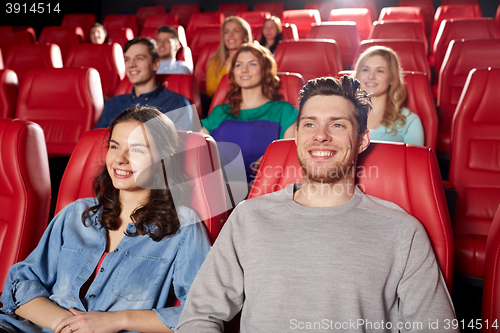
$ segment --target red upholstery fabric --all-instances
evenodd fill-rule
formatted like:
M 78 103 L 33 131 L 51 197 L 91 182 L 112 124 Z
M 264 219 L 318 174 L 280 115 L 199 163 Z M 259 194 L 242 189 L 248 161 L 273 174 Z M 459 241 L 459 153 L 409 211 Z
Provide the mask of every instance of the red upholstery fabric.
M 63 60 L 65 61 L 69 50 L 73 45 L 81 44 L 84 40 L 84 36 L 82 28 L 78 27 L 59 27 L 55 26 L 53 27 L 47 27 L 43 28 L 39 38 L 39 43 L 41 44 L 52 43 L 57 44 L 60 48 Z
M 136 15 L 133 14 L 129 15 L 109 14 L 105 16 L 103 23 L 104 27 L 108 30 L 111 28 L 120 28 L 124 27 L 126 28 L 130 28 L 135 36 L 139 36 L 139 30 L 138 28 Z
M 22 45 L 15 45 L 10 48 L 5 58 L 5 67 L 14 70 L 18 77 L 20 87 L 28 71 L 35 69 L 46 68 L 62 68 L 63 64 L 61 52 L 59 46 L 55 44 L 24 44 Z
M 3 70 L 4 69 L 3 54 L 1 48 L 0 49 L 0 70 Z
M 279 72 L 287 72 L 300 73 L 303 77 L 305 82 L 313 78 L 326 76 L 335 75 L 342 69 L 342 63 L 337 45 L 334 40 L 316 40 L 306 39 L 297 41 L 280 41 L 275 52 L 275 58 Z
M 449 179 L 454 185 L 458 194 L 457 205 L 454 223 L 454 229 L 456 237 L 456 271 L 464 274 L 481 278 L 483 277 L 486 239 L 496 210 L 500 202 L 500 167 L 498 153 L 500 146 L 500 115 L 497 111 L 497 107 L 500 102 L 500 69 L 475 69 L 470 72 L 456 109 L 456 113 L 453 119 L 452 138 L 452 151 L 450 165 Z
M 430 82 L 431 71 L 427 59 L 425 51 L 425 47 L 422 41 L 414 40 L 381 39 L 373 39 L 371 40 L 366 40 L 361 42 L 358 52 L 355 58 L 356 62 L 360 54 L 368 48 L 372 46 L 379 45 L 388 47 L 394 50 L 398 56 L 400 63 L 400 65 L 404 71 L 411 71 L 425 73 Z M 353 63 L 353 69 L 355 64 Z
M 178 14 L 166 13 L 162 13 L 160 14 L 152 14 L 148 15 L 143 24 L 143 27 L 140 29 L 149 28 L 153 28 L 157 30 L 160 26 L 175 26 L 179 25 L 179 18 Z M 142 34 L 142 29 L 141 31 L 141 36 Z M 156 30 L 155 32 L 155 37 L 156 35 Z
M 479 5 L 479 1 L 477 0 L 442 0 L 442 5 Z
M 220 4 L 218 8 L 218 12 L 224 13 L 225 17 L 238 15 L 237 14 L 240 12 L 244 12 L 249 10 L 248 5 L 245 3 L 230 3 L 226 4 Z
M 299 39 L 298 31 L 296 25 L 294 24 L 287 23 L 282 26 L 282 40 L 291 40 L 298 41 Z
M 144 6 L 139 8 L 136 14 L 136 20 L 138 27 L 139 30 L 141 30 L 145 24 L 146 21 L 148 16 L 159 14 L 165 14 L 166 10 L 165 6 L 159 5 L 157 6 Z
M 9 269 L 13 264 L 26 258 L 31 251 L 35 248 L 47 225 L 48 221 L 50 202 L 50 179 L 48 161 L 43 132 L 38 124 L 16 119 L 0 119 L 0 206 L 2 210 L 0 217 L 0 288 L 2 289 Z
M 448 48 L 449 42 L 455 39 L 480 39 L 499 38 L 499 34 L 496 28 L 495 22 L 493 18 L 474 18 L 470 19 L 454 19 L 442 21 L 433 47 L 434 59 L 434 66 L 438 74 Z
M 281 83 L 279 90 L 283 96 L 283 100 L 288 102 L 298 108 L 298 104 L 299 92 L 302 88 L 304 84 L 304 81 L 301 75 L 296 73 L 283 72 L 279 72 L 278 75 L 280 77 Z M 222 78 L 213 97 L 208 113 L 209 114 L 215 106 L 222 104 L 227 103 L 226 94 L 230 87 L 230 82 L 226 73 Z
M 91 67 L 96 69 L 99 73 L 101 81 L 103 94 L 110 97 L 113 96 L 116 89 L 121 80 L 125 77 L 125 65 L 122 47 L 117 43 L 97 44 L 86 43 L 82 44 L 76 45 L 70 49 L 65 62 L 65 68 L 75 67 L 73 68 L 86 67 Z
M 201 103 L 198 87 L 196 80 L 193 75 L 177 74 L 156 74 L 156 80 L 166 88 L 187 98 L 191 104 L 195 104 L 198 115 L 201 119 L 202 112 Z M 133 86 L 130 82 L 127 76 L 125 76 L 118 86 L 115 92 L 115 96 L 125 94 L 131 93 Z
M 186 29 L 186 33 L 188 44 L 191 48 L 191 42 L 195 34 L 197 29 L 203 26 L 210 25 L 217 25 L 220 27 L 222 26 L 225 17 L 223 13 L 217 12 L 206 12 L 204 13 L 194 13 L 191 17 L 188 25 Z
M 341 56 L 342 64 L 342 69 L 349 69 L 353 63 L 355 57 L 360 43 L 360 40 L 355 22 L 343 22 L 325 22 L 313 24 L 311 29 L 307 38 L 312 39 L 320 39 L 324 38 L 333 39 L 336 41 Z
M 328 21 L 352 21 L 356 22 L 357 27 L 359 36 L 361 40 L 368 39 L 372 28 L 372 21 L 369 10 L 365 8 L 343 8 L 339 9 L 335 9 L 331 11 Z
M 435 9 L 433 0 L 400 0 L 398 5 L 403 6 L 420 7 L 421 9 L 422 15 L 424 19 L 426 28 L 426 36 L 430 36 L 432 26 L 434 19 Z
M 23 83 L 20 87 L 18 102 L 15 117 L 22 119 L 27 119 L 38 123 L 44 131 L 49 156 L 70 155 L 81 136 L 95 126 L 101 114 L 103 106 L 103 97 L 99 74 L 96 69 L 90 68 L 73 69 L 69 67 L 59 69 L 39 69 L 28 72 Z
M 194 75 L 198 84 L 200 92 L 206 92 L 206 75 L 208 63 L 210 59 L 216 52 L 220 43 L 209 43 L 211 44 L 206 44 L 201 53 L 195 65 L 194 71 Z
M 453 118 L 467 77 L 471 69 L 476 68 L 500 67 L 500 39 L 490 39 L 488 40 L 454 40 L 450 44 L 439 75 L 438 94 L 438 106 L 440 107 L 439 118 L 439 124 L 438 151 L 447 153 L 451 153 L 451 134 Z
M 324 21 L 328 21 L 329 16 L 331 11 L 332 10 L 336 8 L 335 4 L 332 2 L 308 2 L 304 5 L 304 9 L 316 9 L 320 12 L 321 20 Z
M 443 6 L 439 6 L 436 11 L 431 31 L 431 38 L 430 42 L 431 48 L 431 53 L 434 52 L 432 48 L 435 42 L 436 37 L 442 21 L 446 19 L 472 18 L 477 17 L 481 17 L 475 9 L 475 6 L 471 5 L 447 5 Z
M 253 38 L 256 41 L 260 41 L 260 40 L 262 36 L 262 26 L 251 26 L 251 30 Z
M 201 27 L 195 31 L 189 44 L 191 49 L 193 58 L 193 62 L 196 64 L 200 56 L 204 49 L 207 44 L 214 43 L 219 44 L 221 39 L 221 27 L 218 25 L 207 25 Z
M 246 21 L 248 22 L 251 27 L 258 26 L 262 26 L 265 20 L 271 17 L 271 13 L 262 11 L 261 12 L 257 11 L 247 11 L 243 12 L 240 12 L 236 15 L 242 18 Z M 257 39 L 255 35 L 253 39 Z
M 96 21 L 96 16 L 93 14 L 66 14 L 63 18 L 61 25 L 63 27 L 79 27 L 83 30 L 84 36 L 84 41 L 89 42 L 90 40 L 90 32 L 91 28 Z
M 422 12 L 421 8 L 417 6 L 399 6 L 397 7 L 386 7 L 382 8 L 379 16 L 378 21 L 417 21 L 421 22 L 423 35 L 425 36 L 425 21 Z
M 299 36 L 299 39 L 305 39 L 311 29 L 311 25 L 315 23 L 321 23 L 321 19 L 319 11 L 315 9 L 298 9 L 296 10 L 287 10 L 283 11 L 282 18 L 282 23 L 291 23 L 296 24 Z
M 217 145 L 211 137 L 191 132 L 178 132 L 180 140 L 184 146 L 184 170 L 192 181 L 192 187 L 191 206 L 195 209 L 207 228 L 211 242 L 213 243 L 227 218 L 227 213 L 225 191 Z M 106 129 L 95 129 L 87 133 L 81 138 L 70 159 L 61 182 L 56 209 L 56 213 L 70 203 L 78 199 L 93 196 L 92 181 L 99 169 L 105 162 L 105 139 Z
M 20 27 L 14 26 L 0 26 L 0 47 L 5 55 L 8 51 L 10 47 L 14 45 L 25 44 L 34 44 L 36 40 L 35 32 L 33 28 L 27 27 L 24 29 L 20 29 Z
M 435 152 L 438 132 L 438 118 L 430 85 L 427 75 L 423 73 L 407 72 L 404 77 L 405 84 L 407 92 L 407 98 L 405 104 L 405 106 L 420 117 L 424 129 L 425 137 L 425 146 L 430 148 Z
M 282 2 L 262 2 L 260 3 L 256 3 L 253 8 L 253 11 L 265 11 L 271 13 L 271 15 L 281 18 L 282 16 L 283 11 L 285 10 L 284 5 Z
M 340 2 L 339 7 L 354 8 L 363 8 L 368 9 L 370 14 L 370 18 L 372 22 L 377 20 L 378 14 L 377 5 L 376 7 L 375 0 L 340 0 Z
M 135 36 L 132 30 L 132 29 L 125 27 L 119 27 L 117 28 L 105 28 L 107 29 L 108 37 L 108 42 L 112 43 L 116 43 L 120 44 L 123 49 L 125 45 L 129 40 L 130 40 L 134 38 Z
M 0 118 L 14 118 L 17 100 L 18 94 L 18 81 L 16 73 L 12 70 L 8 69 L 2 70 L 0 72 Z
M 488 328 L 484 324 L 481 333 L 490 333 L 497 332 L 497 328 L 491 326 L 492 322 L 498 324 L 498 318 L 500 318 L 500 271 L 499 267 L 500 263 L 500 205 L 494 217 L 488 236 L 486 248 L 485 271 L 483 283 L 482 314 L 481 316 L 483 323 L 489 323 Z
M 418 219 L 426 229 L 430 239 L 439 264 L 448 287 L 451 291 L 453 270 L 453 234 L 437 160 L 434 153 L 428 148 L 400 143 L 371 143 L 368 149 L 359 156 L 357 166 L 358 170 L 356 182 L 366 194 L 373 195 L 382 199 L 394 202 Z M 294 139 L 286 139 L 273 142 L 267 149 L 249 195 L 250 198 L 279 190 L 296 181 L 302 181 L 302 170 L 298 163 Z
M 423 42 L 425 55 L 427 55 L 428 51 L 428 44 L 422 24 L 420 21 L 413 20 L 411 21 L 374 21 L 372 31 L 370 35 L 370 39 L 395 39 L 418 40 Z M 405 8 L 412 8 L 410 7 L 402 7 Z
M 174 14 L 178 14 L 179 16 L 179 24 L 186 28 L 192 15 L 192 14 L 201 12 L 200 6 L 197 4 L 176 4 L 171 7 L 170 13 Z

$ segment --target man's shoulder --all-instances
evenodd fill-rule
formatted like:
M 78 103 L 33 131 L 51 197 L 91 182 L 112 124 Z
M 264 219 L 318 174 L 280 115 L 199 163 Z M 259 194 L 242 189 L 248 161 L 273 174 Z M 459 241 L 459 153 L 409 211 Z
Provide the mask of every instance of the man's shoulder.
M 293 200 L 294 183 L 280 190 L 266 194 L 260 195 L 258 192 L 258 188 L 254 193 L 255 197 L 245 200 L 239 204 L 236 208 L 241 212 L 245 212 L 264 211 L 280 205 L 284 204 L 288 201 Z
M 184 102 L 186 98 L 182 95 L 162 86 L 158 96 L 161 100 L 168 100 L 170 104 L 171 100 L 175 100 L 179 103 L 183 104 L 185 107 Z

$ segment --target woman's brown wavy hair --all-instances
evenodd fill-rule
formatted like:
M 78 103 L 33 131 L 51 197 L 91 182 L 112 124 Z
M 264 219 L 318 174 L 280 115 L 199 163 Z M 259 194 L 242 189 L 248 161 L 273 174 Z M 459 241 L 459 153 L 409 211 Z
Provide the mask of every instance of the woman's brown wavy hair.
M 153 140 L 159 156 L 161 156 L 161 160 L 151 166 L 157 168 L 153 178 L 147 187 L 151 188 L 148 202 L 137 207 L 130 216 L 136 227 L 136 232 L 128 234 L 126 236 L 148 235 L 155 241 L 159 241 L 168 236 L 174 235 L 181 226 L 176 211 L 172 194 L 169 185 L 186 183 L 177 159 L 172 157 L 176 153 L 178 144 L 178 137 L 173 123 L 169 118 L 153 107 L 136 106 L 120 113 L 111 124 L 105 137 L 107 141 L 105 146 L 109 149 L 109 143 L 116 125 L 125 122 L 139 122 L 143 129 L 147 128 L 147 137 Z M 119 197 L 120 191 L 113 186 L 112 180 L 107 170 L 105 163 L 93 181 L 93 191 L 98 203 L 94 206 L 87 208 L 82 215 L 82 221 L 85 226 L 86 215 L 95 214 L 102 208 L 102 213 L 99 217 L 100 224 L 107 229 L 116 231 L 119 227 L 119 218 L 122 208 Z M 182 195 L 177 195 L 177 185 L 176 188 L 176 205 L 185 204 L 187 196 L 185 189 L 180 191 Z M 168 183 L 167 179 L 165 170 L 168 170 Z
M 277 65 L 270 51 L 266 48 L 254 43 L 248 43 L 242 45 L 234 57 L 231 65 L 231 69 L 229 73 L 229 80 L 231 85 L 227 93 L 226 97 L 229 102 L 230 108 L 229 112 L 236 117 L 239 117 L 241 109 L 242 97 L 241 88 L 236 82 L 234 75 L 234 70 L 237 59 L 240 53 L 245 52 L 250 52 L 258 58 L 261 66 L 261 72 L 262 80 L 261 82 L 262 92 L 264 96 L 272 101 L 280 100 L 284 99 L 282 95 L 279 91 L 280 84 L 280 80 L 277 74 Z
M 355 76 L 357 78 L 364 64 L 371 56 L 378 55 L 384 58 L 388 64 L 391 83 L 388 90 L 385 109 L 382 121 L 382 123 L 389 131 L 389 133 L 393 133 L 397 131 L 397 122 L 401 125 L 406 125 L 406 120 L 405 116 L 401 114 L 407 94 L 401 71 L 400 62 L 395 52 L 390 48 L 383 46 L 372 46 L 367 49 L 360 55 L 355 67 Z

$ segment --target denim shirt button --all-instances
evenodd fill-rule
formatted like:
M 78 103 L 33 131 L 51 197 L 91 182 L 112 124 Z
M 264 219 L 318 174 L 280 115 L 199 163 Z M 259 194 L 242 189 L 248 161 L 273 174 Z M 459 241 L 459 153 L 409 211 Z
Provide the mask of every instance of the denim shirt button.
M 100 268 L 100 272 L 104 272 L 104 268 Z
M 115 253 L 119 251 L 117 247 L 113 252 L 115 252 Z
M 90 298 L 94 298 L 97 297 L 93 294 L 89 295 Z

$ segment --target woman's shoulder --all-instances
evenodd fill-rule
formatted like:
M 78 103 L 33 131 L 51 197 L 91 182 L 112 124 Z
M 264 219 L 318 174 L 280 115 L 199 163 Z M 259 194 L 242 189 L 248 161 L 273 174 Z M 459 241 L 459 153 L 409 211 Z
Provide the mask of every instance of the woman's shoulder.
M 409 109 L 405 107 L 401 110 L 401 113 L 404 117 L 405 115 L 406 122 L 407 124 L 416 121 L 420 121 L 420 117 L 414 112 L 413 112 Z
M 179 206 L 175 208 L 179 219 L 180 227 L 185 227 L 196 223 L 201 221 L 196 212 L 192 209 L 188 207 L 184 206 Z

